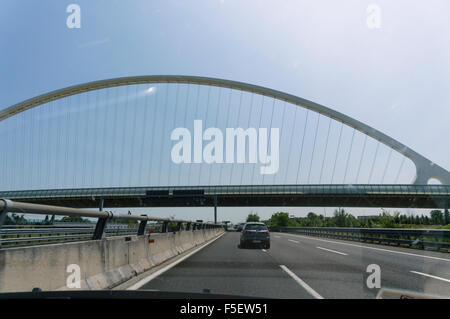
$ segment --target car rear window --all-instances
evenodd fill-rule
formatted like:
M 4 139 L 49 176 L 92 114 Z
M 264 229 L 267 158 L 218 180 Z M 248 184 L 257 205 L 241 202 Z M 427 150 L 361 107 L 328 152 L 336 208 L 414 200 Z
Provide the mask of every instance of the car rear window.
M 268 230 L 267 226 L 265 225 L 254 224 L 250 224 L 245 226 L 245 230 Z

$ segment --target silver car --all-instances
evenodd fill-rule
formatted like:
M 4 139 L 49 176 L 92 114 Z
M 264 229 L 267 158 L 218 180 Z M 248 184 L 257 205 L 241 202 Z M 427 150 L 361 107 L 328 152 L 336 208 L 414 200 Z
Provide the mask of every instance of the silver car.
M 256 222 L 247 222 L 244 226 L 240 236 L 240 248 L 246 248 L 252 246 L 257 246 L 261 247 L 265 249 L 270 249 L 270 235 L 269 231 L 267 227 L 264 223 Z

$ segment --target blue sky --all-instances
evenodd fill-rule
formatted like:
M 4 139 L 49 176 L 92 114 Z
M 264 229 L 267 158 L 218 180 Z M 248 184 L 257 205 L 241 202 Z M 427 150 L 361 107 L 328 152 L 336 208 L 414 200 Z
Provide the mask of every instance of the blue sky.
M 90 81 L 123 76 L 159 74 L 181 74 L 218 77 L 256 84 L 287 92 L 328 106 L 355 118 L 393 137 L 447 169 L 450 169 L 450 149 L 445 145 L 448 135 L 450 68 L 450 21 L 447 14 L 450 8 L 448 1 L 282 1 L 138 1 L 81 1 L 41 0 L 38 7 L 35 1 L 15 0 L 2 0 L 0 14 L 0 109 L 29 98 L 59 88 Z M 71 2 L 81 6 L 81 29 L 69 29 L 66 25 L 66 8 Z M 366 24 L 367 6 L 375 2 L 381 9 L 381 29 L 369 29 Z M 300 214 L 305 209 L 296 209 Z

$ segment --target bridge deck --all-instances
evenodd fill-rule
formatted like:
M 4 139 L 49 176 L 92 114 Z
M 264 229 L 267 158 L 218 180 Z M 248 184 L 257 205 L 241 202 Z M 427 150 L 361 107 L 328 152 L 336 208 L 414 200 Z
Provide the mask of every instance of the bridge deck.
M 214 186 L 140 187 L 66 189 L 42 190 L 5 191 L 0 192 L 0 198 L 6 198 L 17 201 L 61 206 L 91 208 L 98 207 L 100 198 L 104 199 L 106 207 L 173 207 L 196 206 L 214 206 L 214 198 L 217 197 L 217 206 L 309 206 L 332 207 L 375 207 L 430 208 L 447 208 L 450 203 L 450 185 L 339 185 L 248 185 Z

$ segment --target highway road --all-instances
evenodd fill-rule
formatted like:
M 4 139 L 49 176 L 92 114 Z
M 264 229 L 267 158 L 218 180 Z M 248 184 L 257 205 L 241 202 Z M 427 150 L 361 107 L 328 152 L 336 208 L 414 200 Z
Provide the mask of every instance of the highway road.
M 274 298 L 375 298 L 380 288 L 368 288 L 367 283 L 368 277 L 373 273 L 366 270 L 369 265 L 378 265 L 380 270 L 380 282 L 382 288 L 391 288 L 450 297 L 450 258 L 449 254 L 339 240 L 311 237 L 282 233 L 271 233 L 271 249 L 238 249 L 239 233 L 229 232 L 161 274 L 139 288 L 167 291 L 198 292 L 208 289 L 213 293 Z

